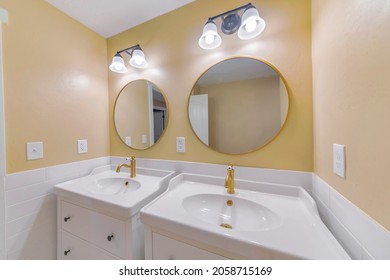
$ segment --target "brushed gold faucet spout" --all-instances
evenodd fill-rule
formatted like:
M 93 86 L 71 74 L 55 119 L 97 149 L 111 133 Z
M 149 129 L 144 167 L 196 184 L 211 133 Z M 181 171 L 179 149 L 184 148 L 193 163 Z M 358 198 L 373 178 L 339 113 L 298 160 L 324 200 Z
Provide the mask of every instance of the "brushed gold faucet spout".
M 130 177 L 132 178 L 136 176 L 136 163 L 135 156 L 131 156 L 131 158 L 126 158 L 126 160 L 130 160 L 130 164 L 123 163 L 123 164 L 118 165 L 117 169 L 116 167 L 116 172 L 119 173 L 122 167 L 130 168 Z
M 229 165 L 227 170 L 227 174 L 225 180 L 225 188 L 227 188 L 227 193 L 229 194 L 233 194 L 235 193 L 234 186 L 234 170 L 232 165 Z

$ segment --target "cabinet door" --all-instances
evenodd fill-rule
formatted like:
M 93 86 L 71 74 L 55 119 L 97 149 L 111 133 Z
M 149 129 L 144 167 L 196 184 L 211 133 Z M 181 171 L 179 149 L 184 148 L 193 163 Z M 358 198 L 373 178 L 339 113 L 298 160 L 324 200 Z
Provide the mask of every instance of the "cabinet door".
M 126 249 L 125 222 L 113 218 L 85 208 L 63 201 L 62 200 L 61 211 L 61 223 L 62 229 L 95 245 L 111 253 L 120 257 L 125 258 L 126 254 Z
M 153 259 L 160 260 L 215 260 L 219 260 L 228 259 L 222 256 L 199 248 L 167 237 L 153 232 Z
M 61 253 L 60 255 L 62 260 L 113 260 L 118 258 L 112 255 L 81 239 L 71 235 L 63 231 L 62 233 L 61 248 Z

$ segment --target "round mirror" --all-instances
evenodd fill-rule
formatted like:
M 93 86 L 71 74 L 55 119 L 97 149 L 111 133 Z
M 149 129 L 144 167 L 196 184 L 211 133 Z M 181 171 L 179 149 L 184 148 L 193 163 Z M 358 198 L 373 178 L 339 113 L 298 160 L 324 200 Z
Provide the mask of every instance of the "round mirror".
M 119 94 L 116 100 L 114 110 L 114 122 L 117 133 L 123 142 L 130 147 L 136 149 L 146 149 L 154 145 L 162 136 L 166 128 L 168 117 L 168 109 L 167 102 L 163 93 L 156 85 L 149 81 L 145 80 L 135 80 L 126 85 Z
M 276 69 L 264 62 L 255 59 L 240 57 L 222 61 L 211 67 L 198 79 L 193 88 L 189 99 L 188 112 L 191 125 L 198 138 L 205 144 L 216 151 L 228 154 L 241 154 L 256 150 L 272 140 L 280 131 L 286 120 L 289 104 L 289 95 L 283 78 Z

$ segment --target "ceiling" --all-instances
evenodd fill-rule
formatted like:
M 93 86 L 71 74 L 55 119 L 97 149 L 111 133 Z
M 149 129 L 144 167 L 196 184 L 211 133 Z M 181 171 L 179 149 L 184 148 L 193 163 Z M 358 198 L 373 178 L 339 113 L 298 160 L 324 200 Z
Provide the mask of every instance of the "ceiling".
M 194 1 L 195 0 L 45 0 L 50 4 L 102 36 L 108 38 L 128 29 L 171 11 Z

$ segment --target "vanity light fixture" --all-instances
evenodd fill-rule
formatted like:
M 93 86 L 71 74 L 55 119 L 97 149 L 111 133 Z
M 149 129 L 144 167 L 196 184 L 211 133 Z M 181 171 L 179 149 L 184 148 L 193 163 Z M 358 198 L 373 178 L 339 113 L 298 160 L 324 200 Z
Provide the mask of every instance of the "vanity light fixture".
M 204 49 L 214 49 L 220 46 L 222 41 L 221 37 L 218 33 L 217 27 L 214 21 L 215 19 L 222 18 L 221 31 L 225 34 L 230 35 L 236 33 L 238 30 L 238 37 L 243 40 L 251 39 L 261 34 L 265 28 L 266 25 L 264 20 L 260 16 L 256 8 L 250 3 L 209 18 L 204 27 L 203 32 L 198 42 L 200 47 Z M 237 13 L 242 10 L 244 10 L 242 17 Z
M 147 60 L 146 62 L 145 56 L 139 44 L 138 44 L 131 47 L 118 51 L 113 58 L 111 65 L 109 67 L 110 70 L 117 73 L 126 73 L 127 69 L 124 63 L 124 60 L 121 54 L 122 53 L 127 53 L 130 57 L 129 64 L 134 67 L 137 68 L 146 68 L 148 65 Z

